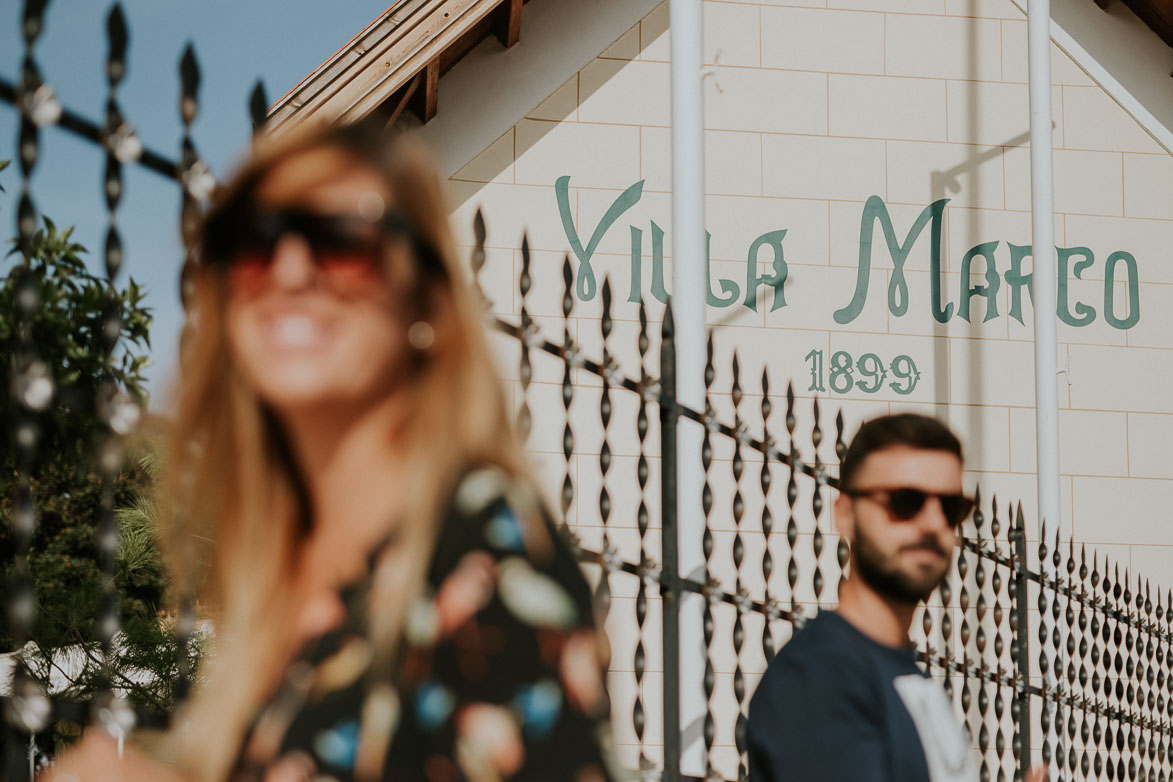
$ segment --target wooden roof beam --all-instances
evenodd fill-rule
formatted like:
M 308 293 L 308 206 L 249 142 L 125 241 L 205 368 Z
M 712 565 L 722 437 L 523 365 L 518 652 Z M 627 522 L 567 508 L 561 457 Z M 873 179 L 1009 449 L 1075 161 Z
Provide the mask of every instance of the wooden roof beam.
M 496 11 L 496 17 L 494 27 L 495 34 L 505 48 L 510 48 L 520 40 L 521 19 L 523 0 L 502 0 L 501 4 Z
M 440 59 L 439 55 L 428 62 L 417 78 L 422 80 L 411 101 L 411 106 L 422 122 L 426 123 L 436 115 L 438 102 L 438 93 L 440 74 Z
M 1173 0 L 1125 0 L 1125 4 L 1152 30 L 1169 46 L 1173 48 Z
M 386 120 L 385 130 L 392 128 L 407 107 L 418 90 L 423 79 L 424 72 L 416 74 L 408 85 L 396 94 L 400 96 L 394 108 Z M 384 106 L 390 105 L 390 101 L 395 98 L 394 94 Z

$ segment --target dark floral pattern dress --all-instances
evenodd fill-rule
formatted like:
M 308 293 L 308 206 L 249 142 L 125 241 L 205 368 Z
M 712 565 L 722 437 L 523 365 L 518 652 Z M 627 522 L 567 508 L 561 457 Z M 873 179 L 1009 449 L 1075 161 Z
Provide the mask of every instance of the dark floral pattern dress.
M 438 537 L 424 593 L 408 610 L 394 669 L 383 674 L 368 631 L 370 578 L 341 592 L 348 616 L 342 626 L 311 641 L 291 665 L 278 691 L 257 717 L 245 740 L 232 778 L 234 782 L 341 782 L 373 779 L 400 782 L 448 782 L 492 780 L 567 780 L 571 782 L 609 782 L 613 779 L 609 709 L 603 681 L 605 648 L 593 621 L 589 588 L 570 550 L 530 492 L 513 485 L 498 471 L 477 469 L 461 478 Z

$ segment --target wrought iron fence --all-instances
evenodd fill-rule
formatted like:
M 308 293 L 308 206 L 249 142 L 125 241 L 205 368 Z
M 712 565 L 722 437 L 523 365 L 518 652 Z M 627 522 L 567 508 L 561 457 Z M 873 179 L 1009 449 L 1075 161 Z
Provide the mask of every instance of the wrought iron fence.
M 613 320 L 610 284 L 601 286 L 601 318 L 577 318 L 573 268 L 568 258 L 562 264 L 561 334 L 546 337 L 529 311 L 534 280 L 528 243 L 522 242 L 517 314 L 489 318 L 516 356 L 518 425 L 543 458 L 552 498 L 593 581 L 598 608 L 612 641 L 613 719 L 624 761 L 650 779 L 746 779 L 745 724 L 752 688 L 777 649 L 818 610 L 832 607 L 849 552 L 830 528 L 828 501 L 845 438 L 843 414 L 825 431 L 819 399 L 800 401 L 790 384 L 780 400 L 764 367 L 751 386 L 736 355 L 719 360 L 710 337 L 704 411 L 680 404 L 675 397 L 676 349 L 670 308 L 657 326 L 640 303 L 636 322 Z M 1026 767 L 1053 762 L 1063 778 L 1173 780 L 1173 598 L 1073 543 L 1055 550 L 1029 543 L 1023 509 L 983 498 L 964 532 L 952 572 L 913 624 L 920 663 L 950 691 L 981 757 L 981 779 L 1020 780 Z M 93 142 L 107 156 L 103 186 L 110 219 L 104 255 L 105 272 L 112 290 L 122 267 L 122 241 L 116 226 L 124 165 L 138 164 L 176 181 L 183 196 L 178 226 L 187 244 L 213 182 L 191 139 L 190 126 L 198 111 L 199 67 L 190 48 L 180 61 L 182 138 L 178 162 L 142 147 L 117 106 L 117 88 L 126 70 L 126 24 L 117 4 L 109 14 L 108 115 L 101 125 L 63 108 L 41 77 L 33 52 L 43 26 L 46 0 L 25 0 L 23 20 L 25 54 L 19 84 L 0 80 L 0 99 L 19 111 L 21 190 L 17 216 L 18 242 L 26 263 L 37 220 L 29 180 L 39 158 L 41 127 L 56 125 Z M 17 466 L 10 523 L 16 543 L 15 575 L 5 599 L 18 644 L 27 638 L 36 611 L 27 556 L 38 518 L 29 487 L 39 445 L 36 418 L 53 396 L 28 334 L 9 368 L 15 420 L 6 422 Z M 29 737 L 58 721 L 96 721 L 121 736 L 141 720 L 110 681 L 95 704 L 49 697 L 19 665 L 3 705 L 5 780 L 30 774 L 23 758 Z M 703 426 L 703 574 L 683 574 L 678 570 L 677 424 Z M 704 655 L 701 777 L 681 773 L 680 653 Z M 98 539 L 105 578 L 98 639 L 108 659 L 120 621 L 112 581 L 119 532 L 106 499 Z M 109 435 L 94 459 L 104 482 L 117 474 L 123 400 L 113 387 L 98 409 Z M 702 649 L 680 649 L 681 598 L 689 593 L 703 596 Z M 484 274 L 486 225 L 479 213 L 474 226 L 473 275 Z M 17 317 L 27 324 L 37 311 L 36 280 L 29 279 Z M 265 100 L 259 85 L 249 101 L 255 127 L 263 125 Z M 184 644 L 194 621 L 189 601 L 179 623 Z M 190 254 L 181 273 L 184 291 L 191 272 Z
M 715 413 L 717 374 L 710 336 L 704 412 L 680 405 L 673 395 L 675 351 L 670 310 L 659 328 L 658 375 L 648 371 L 649 323 L 641 305 L 637 341 L 638 373 L 623 374 L 611 351 L 610 286 L 602 287 L 601 360 L 587 360 L 565 327 L 560 342 L 541 337 L 526 311 L 530 256 L 523 243 L 519 323 L 498 319 L 497 328 L 519 341 L 520 420 L 527 423 L 534 351 L 544 353 L 564 367 L 564 458 L 567 468 L 559 496 L 563 515 L 567 517 L 576 489 L 569 469 L 575 454 L 573 368 L 596 376 L 599 387 L 596 425 L 605 433 L 598 449 L 598 496 L 580 497 L 580 504 L 598 503 L 593 513 L 580 505 L 569 528 L 579 537 L 591 529 L 593 542 L 579 544 L 582 561 L 598 566 L 599 610 L 607 615 L 612 593 L 635 594 L 635 622 L 616 630 L 634 634 L 630 660 L 614 660 L 613 669 L 631 673 L 635 694 L 629 710 L 616 709 L 616 722 L 630 720 L 635 763 L 668 779 L 681 779 L 678 734 L 649 735 L 646 691 L 648 598 L 659 597 L 662 611 L 662 726 L 678 724 L 680 682 L 670 660 L 678 647 L 680 597 L 687 592 L 704 595 L 704 778 L 746 779 L 745 725 L 752 685 L 776 650 L 819 609 L 832 607 L 849 554 L 845 543 L 828 530 L 827 493 L 838 484 L 833 467 L 819 458 L 824 439 L 818 398 L 811 402 L 808 433 L 809 461 L 799 452 L 800 410 L 791 384 L 781 406 L 771 396 L 768 370 L 761 371 L 756 411 L 745 411 L 747 394 L 736 352 L 725 375 L 731 416 Z M 1171 779 L 1173 593 L 1154 594 L 1151 585 L 1071 542 L 1055 550 L 1028 541 L 1023 509 L 980 498 L 977 511 L 965 527 L 952 572 L 914 622 L 914 638 L 922 667 L 940 680 L 954 699 L 980 757 L 981 779 L 1020 779 L 1029 766 L 1053 762 L 1066 779 Z M 703 578 L 687 577 L 676 570 L 675 423 L 681 417 L 704 427 L 703 547 L 706 563 Z M 612 457 L 607 433 L 616 431 L 615 395 L 635 397 L 636 467 L 635 536 L 619 542 L 609 477 Z M 659 486 L 649 486 L 648 426 L 659 420 Z M 564 317 L 569 324 L 573 311 L 572 267 L 564 260 Z M 650 527 L 649 496 L 655 491 L 660 499 L 659 530 Z M 841 413 L 834 425 L 834 454 L 841 457 L 845 446 Z M 663 746 L 662 765 L 652 764 L 650 746 Z

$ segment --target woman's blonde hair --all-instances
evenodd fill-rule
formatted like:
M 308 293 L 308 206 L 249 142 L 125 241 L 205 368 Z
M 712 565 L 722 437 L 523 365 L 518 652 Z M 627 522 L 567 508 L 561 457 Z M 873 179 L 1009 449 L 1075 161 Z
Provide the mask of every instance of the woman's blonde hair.
M 279 425 L 234 367 L 225 332 L 226 279 L 215 258 L 199 258 L 190 307 L 193 325 L 183 347 L 177 409 L 168 461 L 167 507 L 182 508 L 162 537 L 176 587 L 196 589 L 202 607 L 214 617 L 216 637 L 203 681 L 180 722 L 186 725 L 176 737 L 177 759 L 185 772 L 201 780 L 222 779 L 230 770 L 249 722 L 266 694 L 257 673 L 285 663 L 290 643 L 293 606 L 289 594 L 294 564 L 311 522 L 305 491 Z M 395 636 L 409 601 L 423 584 L 439 514 L 458 474 L 470 464 L 494 465 L 521 479 L 523 460 L 488 349 L 480 304 L 467 285 L 452 244 L 441 184 L 429 158 L 408 138 L 392 138 L 363 126 L 330 126 L 261 141 L 239 173 L 216 195 L 195 252 L 204 252 L 207 228 L 248 204 L 253 192 L 272 169 L 303 154 L 323 149 L 338 152 L 347 165 L 362 165 L 382 175 L 397 207 L 414 227 L 415 290 L 396 301 L 417 302 L 406 321 L 427 320 L 435 331 L 433 345 L 411 362 L 410 374 L 397 393 L 404 394 L 404 415 L 391 433 L 397 452 L 407 456 L 397 481 L 402 487 L 396 582 L 379 591 L 379 615 Z

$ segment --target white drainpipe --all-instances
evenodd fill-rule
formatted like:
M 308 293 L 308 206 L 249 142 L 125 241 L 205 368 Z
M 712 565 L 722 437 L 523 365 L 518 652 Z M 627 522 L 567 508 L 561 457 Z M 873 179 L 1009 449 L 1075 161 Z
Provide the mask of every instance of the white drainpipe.
M 677 354 L 677 396 L 681 404 L 704 411 L 704 369 L 706 361 L 706 323 L 704 139 L 703 90 L 702 86 L 703 0 L 670 0 L 672 124 L 673 293 Z M 703 598 L 693 593 L 685 593 L 680 605 L 680 728 L 686 732 L 682 744 L 681 768 L 684 774 L 703 776 L 705 763 L 701 730 L 705 709 L 704 691 Z M 702 547 L 704 520 L 701 508 L 701 460 L 702 426 L 682 418 L 678 431 L 678 485 L 679 572 L 682 577 L 703 577 L 704 559 Z
M 1057 399 L 1056 289 L 1057 279 L 1054 242 L 1051 46 L 1050 0 L 1028 0 L 1028 31 L 1032 224 L 1036 419 L 1037 487 L 1040 525 L 1045 522 L 1048 552 L 1053 552 L 1062 538 L 1063 522 L 1060 515 L 1058 406 Z M 1047 631 L 1048 676 L 1044 686 L 1051 687 L 1056 681 L 1058 651 L 1051 642 L 1053 623 L 1049 614 L 1039 617 Z M 1051 746 L 1053 759 L 1057 742 L 1056 726 L 1053 718 L 1050 733 L 1042 739 Z M 1042 572 L 1053 578 L 1058 574 L 1049 559 L 1041 564 Z M 1052 764 L 1050 779 L 1057 779 L 1058 769 Z M 1048 599 L 1056 599 L 1052 591 Z

